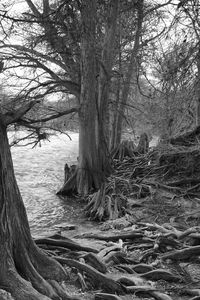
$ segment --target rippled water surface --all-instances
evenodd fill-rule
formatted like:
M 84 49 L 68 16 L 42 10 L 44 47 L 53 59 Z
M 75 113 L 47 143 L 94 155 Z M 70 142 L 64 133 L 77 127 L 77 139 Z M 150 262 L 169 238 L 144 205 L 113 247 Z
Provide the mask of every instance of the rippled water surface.
M 19 186 L 26 208 L 31 229 L 33 235 L 37 235 L 43 232 L 50 233 L 60 226 L 64 223 L 81 224 L 81 222 L 85 222 L 81 208 L 81 204 L 75 199 L 63 200 L 56 196 L 56 192 L 63 185 L 64 169 L 64 165 L 66 162 L 70 164 L 76 163 L 78 152 L 78 133 L 71 133 L 70 135 L 72 139 L 71 141 L 66 135 L 62 134 L 50 137 L 50 142 L 46 141 L 41 147 L 31 148 L 31 146 L 23 147 L 13 147 L 11 148 L 16 176 Z M 11 133 L 9 135 L 11 139 L 14 134 Z

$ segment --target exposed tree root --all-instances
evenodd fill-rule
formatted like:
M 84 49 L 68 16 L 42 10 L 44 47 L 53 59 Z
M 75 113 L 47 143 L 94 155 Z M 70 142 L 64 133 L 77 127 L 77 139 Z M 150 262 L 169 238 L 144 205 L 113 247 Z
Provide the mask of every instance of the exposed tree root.
M 124 233 L 109 235 L 105 235 L 87 234 L 83 234 L 82 237 L 95 239 L 100 240 L 108 241 L 112 241 L 114 242 L 120 240 L 124 240 L 128 239 L 133 240 L 137 238 L 143 237 L 144 236 L 141 230 L 132 230 L 134 231 Z M 115 247 L 119 247 L 121 246 L 115 245 Z
M 132 269 L 136 272 L 140 274 L 141 273 L 145 273 L 153 270 L 153 267 L 152 266 L 147 264 L 144 264 L 140 263 L 142 264 L 137 264 L 132 267 Z
M 127 199 L 122 194 L 118 194 L 116 190 L 117 186 L 117 181 L 116 183 L 115 177 L 113 181 L 111 176 L 108 182 L 102 184 L 100 189 L 96 192 L 88 197 L 88 204 L 85 209 L 86 213 L 86 214 L 90 219 L 95 220 L 99 220 L 99 221 L 107 219 L 115 219 L 120 217 L 124 215 L 125 213 L 125 209 L 127 205 Z
M 191 281 L 185 281 L 184 276 L 188 279 L 188 274 L 178 263 L 172 264 L 173 267 L 178 266 L 174 270 L 169 263 L 165 266 L 167 258 L 174 261 L 187 260 L 199 256 L 200 250 L 200 246 L 192 246 L 187 248 L 179 249 L 188 242 L 188 238 L 196 229 L 198 232 L 198 227 L 191 228 L 181 231 L 167 224 L 162 226 L 158 224 L 145 223 L 139 222 L 134 230 L 129 230 L 116 234 L 104 235 L 85 234 L 82 237 L 104 240 L 111 242 L 104 245 L 103 249 L 99 250 L 98 254 L 88 253 L 77 256 L 81 261 L 56 256 L 55 258 L 62 264 L 76 270 L 77 277 L 81 287 L 82 291 L 86 291 L 89 287 L 102 288 L 102 293 L 95 294 L 95 299 L 103 300 L 110 299 L 117 300 L 121 298 L 115 294 L 128 294 L 132 293 L 140 296 L 151 297 L 158 300 L 173 300 L 163 289 L 155 284 L 160 281 L 167 282 L 178 289 L 186 282 L 193 282 Z M 48 280 L 56 293 L 63 299 L 77 299 L 65 294 L 56 281 Z M 199 290 L 192 289 L 187 289 L 187 294 L 193 296 L 200 296 Z M 116 274 L 111 278 L 112 274 L 107 274 L 109 266 L 109 270 L 113 268 L 120 270 L 120 274 Z M 146 251 L 146 244 L 149 247 Z M 108 296 L 104 292 L 109 292 Z M 136 244 L 139 248 L 135 248 Z M 140 263 L 144 261 L 147 263 Z
M 105 291 L 121 293 L 123 293 L 123 289 L 121 285 L 114 280 L 103 274 L 98 271 L 92 267 L 88 265 L 74 260 L 62 258 L 60 257 L 55 257 L 60 263 L 65 264 L 70 267 L 74 267 L 86 273 L 94 283 L 99 282 L 102 287 Z
M 0 283 L 3 288 L 11 293 L 12 297 L 16 300 L 45 300 L 50 299 L 57 300 L 64 299 L 68 300 L 73 298 L 71 296 L 67 295 L 61 287 L 56 289 L 55 290 L 55 285 L 51 285 L 51 280 L 57 281 L 56 282 L 57 287 L 60 287 L 59 282 L 68 278 L 67 274 L 62 266 L 57 261 L 50 257 L 40 249 L 31 241 L 28 250 L 22 241 L 19 245 L 18 243 L 19 248 L 16 247 L 14 251 L 14 265 L 12 260 L 10 260 L 10 264 L 7 272 L 0 270 Z M 63 292 L 60 294 L 61 290 Z
M 66 238 L 66 239 L 59 240 L 50 238 L 39 238 L 41 239 L 37 239 L 34 241 L 38 244 L 41 244 L 52 245 L 69 249 L 74 250 L 82 251 L 86 251 L 95 253 L 99 252 L 97 250 L 89 247 L 82 246 L 79 244 L 71 240 Z
M 100 293 L 96 293 L 95 296 L 94 300 L 120 300 L 122 299 L 118 296 L 113 294 Z
M 111 155 L 113 159 L 119 159 L 117 160 L 121 161 L 126 157 L 132 157 L 136 154 L 137 154 L 136 146 L 135 146 L 133 141 L 127 140 L 123 140 L 114 150 L 113 148 Z
M 34 300 L 49 300 L 53 298 L 48 297 L 43 294 L 39 293 L 30 283 L 18 275 L 18 274 L 15 269 L 10 269 L 8 273 L 3 275 L 6 277 L 1 278 L 2 286 L 6 289 L 4 290 L 9 290 L 9 291 L 15 300 L 29 300 L 27 299 Z M 51 293 L 51 297 L 52 295 L 54 293 Z M 55 297 L 55 292 L 54 295 Z
M 107 268 L 106 266 L 100 258 L 96 255 L 92 253 L 89 253 L 83 256 L 83 257 L 86 263 L 87 263 L 96 269 L 100 272 L 105 274 L 107 272 Z
M 160 269 L 155 269 L 157 270 L 152 270 L 148 272 L 144 273 L 140 275 L 143 278 L 153 280 L 162 280 L 162 279 L 166 281 L 177 282 L 177 281 L 180 282 L 180 277 L 176 276 L 170 272 L 166 270 Z
M 186 260 L 192 258 L 190 257 L 199 256 L 200 254 L 200 246 L 192 246 L 194 247 L 189 247 L 184 249 L 178 250 L 173 251 L 169 253 L 167 253 L 161 256 L 162 259 L 166 259 L 177 260 Z

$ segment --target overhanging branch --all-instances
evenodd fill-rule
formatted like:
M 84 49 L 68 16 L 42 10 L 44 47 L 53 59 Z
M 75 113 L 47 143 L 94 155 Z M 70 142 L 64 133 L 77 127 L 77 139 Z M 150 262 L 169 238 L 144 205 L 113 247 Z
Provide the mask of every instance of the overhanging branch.
M 73 107 L 75 108 L 71 108 L 63 111 L 52 115 L 45 118 L 38 119 L 34 120 L 35 119 L 20 120 L 20 124 L 22 124 L 22 122 L 24 122 L 23 125 L 26 126 L 26 124 L 43 123 L 60 117 L 66 115 L 70 114 L 74 112 L 78 113 L 79 107 Z
M 4 114 L 4 121 L 6 125 L 10 125 L 9 124 L 15 123 L 20 119 L 35 105 L 41 101 L 39 100 L 34 100 L 25 104 L 18 109 L 14 111 L 10 112 Z

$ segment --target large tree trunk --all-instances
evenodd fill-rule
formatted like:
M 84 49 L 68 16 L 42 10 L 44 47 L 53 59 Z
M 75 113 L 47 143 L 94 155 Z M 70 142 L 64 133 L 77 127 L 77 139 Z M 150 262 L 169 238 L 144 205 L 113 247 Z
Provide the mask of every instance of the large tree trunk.
M 80 129 L 79 134 L 79 160 L 77 174 L 77 190 L 79 194 L 87 194 L 92 188 L 97 189 L 99 188 L 103 179 L 103 175 L 101 167 L 100 158 L 98 154 L 97 143 L 98 143 L 96 126 L 97 124 L 97 113 L 96 90 L 97 86 L 96 79 L 96 38 L 95 40 L 96 32 L 96 0 L 84 0 L 81 13 L 82 19 L 82 30 L 81 53 L 82 62 L 81 69 L 82 78 L 81 79 L 81 95 L 80 100 L 81 106 L 79 114 Z
M 110 75 L 113 63 L 114 37 L 116 25 L 118 6 L 118 1 L 112 0 L 111 3 L 112 9 L 110 19 L 111 24 L 108 24 L 108 28 L 106 33 L 104 49 L 102 56 L 102 63 L 99 82 L 97 82 L 97 67 L 96 63 L 97 59 L 96 48 L 96 0 L 86 0 L 82 2 L 81 16 L 82 20 L 81 51 L 81 91 L 79 117 L 79 159 L 76 174 L 66 182 L 58 194 L 68 195 L 73 191 L 77 192 L 82 195 L 86 195 L 92 190 L 98 190 L 111 170 L 108 148 L 105 132 L 105 125 L 107 122 L 107 118 L 106 114 L 108 109 L 108 101 L 110 81 Z
M 7 136 L 6 127 L 3 116 L 0 115 L 0 286 L 12 294 L 13 298 L 16 300 L 37 300 L 60 299 L 54 290 L 52 286 L 48 283 L 47 279 L 62 280 L 65 278 L 66 274 L 64 270 L 59 263 L 50 258 L 40 249 L 36 245 L 32 239 L 25 209 L 17 183 L 15 178 L 11 154 Z

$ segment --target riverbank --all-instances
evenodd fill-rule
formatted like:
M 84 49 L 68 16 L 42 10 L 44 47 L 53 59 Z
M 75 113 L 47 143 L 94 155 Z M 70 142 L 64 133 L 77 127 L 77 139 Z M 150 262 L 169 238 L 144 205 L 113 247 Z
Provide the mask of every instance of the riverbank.
M 146 155 L 136 158 L 127 158 L 122 162 L 118 162 L 116 172 L 121 171 L 121 177 L 117 176 L 122 186 L 131 179 L 131 184 L 138 188 L 133 192 L 127 192 L 126 197 L 128 201 L 126 213 L 123 217 L 101 223 L 87 221 L 84 216 L 84 203 L 77 198 L 71 199 L 61 199 L 55 196 L 55 187 L 56 181 L 60 185 L 63 181 L 63 166 L 66 161 L 73 163 L 72 156 L 76 162 L 78 143 L 78 135 L 72 136 L 72 143 L 56 137 L 49 143 L 38 149 L 12 148 L 18 182 L 27 208 L 32 234 L 35 238 L 36 243 L 50 255 L 63 264 L 68 274 L 68 281 L 61 283 L 64 289 L 71 297 L 65 299 L 126 300 L 132 299 L 185 300 L 197 299 L 200 295 L 200 289 L 198 283 L 200 278 L 199 267 L 200 240 L 198 223 L 200 207 L 198 198 L 185 198 L 175 186 L 172 190 L 167 184 L 158 186 L 154 181 L 148 182 L 149 171 L 155 177 L 155 171 L 160 170 L 165 174 L 167 170 L 165 165 L 157 165 L 153 157 Z M 147 194 L 142 196 L 142 184 L 146 188 Z M 176 170 L 175 166 L 171 166 L 170 172 Z M 184 165 L 182 158 L 181 167 Z
M 51 251 L 51 255 L 61 263 L 67 270 L 69 277 L 64 286 L 66 291 L 75 299 L 112 300 L 146 299 L 169 300 L 198 300 L 200 296 L 199 282 L 200 278 L 199 266 L 200 238 L 199 232 L 200 202 L 197 197 L 189 197 L 189 188 L 184 185 L 180 187 L 180 184 L 184 182 L 184 176 L 178 182 L 178 176 L 182 176 L 190 170 L 191 160 L 188 162 L 188 156 L 192 159 L 194 151 L 200 153 L 197 148 L 184 152 L 171 146 L 167 149 L 165 145 L 165 149 L 158 149 L 154 152 L 139 157 L 127 158 L 116 164 L 121 171 L 121 182 L 125 187 L 129 178 L 129 186 L 145 187 L 146 195 L 142 194 L 140 188 L 134 193 L 126 194 L 129 205 L 124 216 L 115 220 L 110 220 L 100 224 L 98 228 L 92 228 L 86 233 L 77 235 L 71 231 L 62 230 L 47 238 L 36 240 L 37 244 L 45 250 Z M 166 158 L 172 157 L 176 156 L 174 163 L 166 165 Z M 169 173 L 170 183 L 164 178 Z M 192 174 L 199 170 L 198 164 Z M 174 186 L 170 185 L 175 176 Z M 191 187 L 196 192 L 196 184 Z M 184 161 L 189 164 L 186 168 Z

